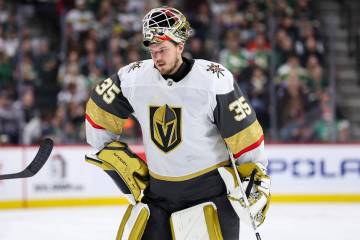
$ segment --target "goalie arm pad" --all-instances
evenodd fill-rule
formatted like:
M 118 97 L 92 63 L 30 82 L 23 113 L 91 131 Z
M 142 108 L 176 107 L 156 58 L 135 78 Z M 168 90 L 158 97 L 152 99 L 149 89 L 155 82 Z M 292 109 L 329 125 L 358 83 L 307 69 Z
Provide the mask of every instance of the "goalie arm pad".
M 131 203 L 134 204 L 140 201 L 143 195 L 143 192 L 148 185 L 149 172 L 146 163 L 142 160 L 134 153 L 128 148 L 127 144 L 122 142 L 114 141 L 105 147 L 95 155 L 86 155 L 86 161 L 99 167 L 103 169 L 115 182 L 120 189 L 126 196 Z
M 264 222 L 266 215 L 270 202 L 270 179 L 266 173 L 264 168 L 260 163 L 248 162 L 250 163 L 245 163 L 238 166 L 237 167 L 241 177 L 243 187 L 245 190 L 247 198 L 250 204 L 250 211 L 254 217 L 255 223 L 259 226 Z M 226 186 L 228 193 L 228 198 L 234 209 L 242 221 L 250 225 L 250 220 L 247 213 L 243 199 L 244 197 L 239 189 L 235 174 L 233 169 L 228 167 L 223 167 L 218 169 L 219 172 Z

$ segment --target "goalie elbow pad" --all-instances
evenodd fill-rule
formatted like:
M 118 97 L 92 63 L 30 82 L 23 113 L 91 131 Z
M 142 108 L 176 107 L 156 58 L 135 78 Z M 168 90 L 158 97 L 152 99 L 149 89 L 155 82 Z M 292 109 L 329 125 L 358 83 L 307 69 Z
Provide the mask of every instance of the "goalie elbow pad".
M 142 199 L 143 192 L 148 185 L 149 172 L 146 163 L 141 159 L 134 153 L 129 149 L 126 143 L 116 141 L 109 144 L 100 151 L 95 155 L 86 155 L 86 161 L 95 165 L 103 169 L 115 182 L 120 189 L 126 196 L 131 203 L 134 204 Z

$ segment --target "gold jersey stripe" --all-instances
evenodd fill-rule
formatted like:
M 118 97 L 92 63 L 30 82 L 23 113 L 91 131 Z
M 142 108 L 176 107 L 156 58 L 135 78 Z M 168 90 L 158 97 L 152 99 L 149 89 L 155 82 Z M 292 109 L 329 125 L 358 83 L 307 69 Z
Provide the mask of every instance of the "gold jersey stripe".
M 227 145 L 230 149 L 233 154 L 236 154 L 240 152 L 244 149 L 250 146 L 256 142 L 262 137 L 263 133 L 262 127 L 260 125 L 257 119 L 251 125 L 241 131 L 230 137 L 224 139 Z
M 154 178 L 159 180 L 172 181 L 176 182 L 179 181 L 184 181 L 200 176 L 204 174 L 212 171 L 220 167 L 229 165 L 231 161 L 227 160 L 222 162 L 221 162 L 208 168 L 206 168 L 202 170 L 188 175 L 176 177 L 162 176 L 155 173 L 149 170 L 149 172 L 150 176 Z
M 90 117 L 93 122 L 102 127 L 116 134 L 120 134 L 122 130 L 124 123 L 125 125 L 126 120 L 118 117 L 106 111 L 101 108 L 90 98 L 86 106 L 86 114 Z

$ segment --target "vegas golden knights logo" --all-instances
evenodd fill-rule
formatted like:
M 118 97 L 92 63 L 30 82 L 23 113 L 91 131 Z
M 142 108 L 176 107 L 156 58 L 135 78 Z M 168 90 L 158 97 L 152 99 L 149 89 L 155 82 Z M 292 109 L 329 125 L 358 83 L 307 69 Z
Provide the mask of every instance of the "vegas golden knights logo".
M 175 107 L 171 107 L 167 105 L 162 106 L 150 106 L 150 122 L 151 138 L 154 143 L 163 151 L 167 153 L 172 150 L 181 143 L 182 138 L 181 137 L 181 108 Z

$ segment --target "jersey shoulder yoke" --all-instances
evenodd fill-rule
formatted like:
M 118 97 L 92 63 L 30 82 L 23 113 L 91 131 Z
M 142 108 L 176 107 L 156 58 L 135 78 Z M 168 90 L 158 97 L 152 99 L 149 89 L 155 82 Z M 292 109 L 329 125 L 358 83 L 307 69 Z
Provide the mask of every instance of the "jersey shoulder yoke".
M 214 62 L 200 59 L 197 59 L 195 62 L 199 71 L 200 71 L 202 76 L 211 81 L 211 85 L 213 86 L 213 90 L 216 92 L 227 92 L 233 88 L 233 80 L 234 82 L 233 76 L 229 70 L 219 63 Z
M 134 78 L 134 77 L 148 74 L 148 71 L 152 69 L 154 66 L 153 62 L 150 58 L 149 60 L 143 60 L 134 62 L 127 65 L 121 68 L 118 73 L 121 79 L 126 79 L 130 77 Z

